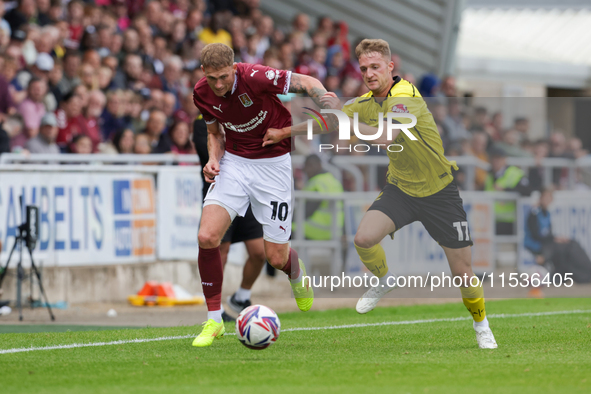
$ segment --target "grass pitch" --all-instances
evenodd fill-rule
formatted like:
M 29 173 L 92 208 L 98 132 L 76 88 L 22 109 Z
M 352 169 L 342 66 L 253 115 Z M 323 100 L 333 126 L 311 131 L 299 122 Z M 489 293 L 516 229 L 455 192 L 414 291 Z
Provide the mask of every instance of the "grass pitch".
M 412 321 L 464 317 L 468 316 L 462 304 L 428 305 L 377 309 L 367 315 L 357 315 L 353 308 L 319 312 L 280 314 L 282 330 L 304 327 L 322 327 L 389 322 L 407 322 L 399 325 L 371 326 L 282 332 L 277 343 L 262 352 L 244 348 L 233 335 L 216 341 L 212 347 L 199 349 L 191 347 L 192 338 L 88 347 L 0 354 L 0 393 L 248 393 L 252 392 L 309 393 L 486 393 L 591 393 L 591 302 L 587 299 L 548 299 L 543 300 L 511 300 L 487 302 L 488 314 L 518 314 L 542 312 L 583 310 L 588 312 L 556 315 L 490 317 L 490 323 L 499 345 L 497 350 L 481 350 L 477 348 L 474 331 L 469 320 L 408 323 Z M 176 336 L 196 335 L 201 328 L 192 327 L 128 329 L 124 330 L 9 334 L 0 334 L 0 349 L 120 341 Z M 228 333 L 234 333 L 233 325 L 227 325 Z

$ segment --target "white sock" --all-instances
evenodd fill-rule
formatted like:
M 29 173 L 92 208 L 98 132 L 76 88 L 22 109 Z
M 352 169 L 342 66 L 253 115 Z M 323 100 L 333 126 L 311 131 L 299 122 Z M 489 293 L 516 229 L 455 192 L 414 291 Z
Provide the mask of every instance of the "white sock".
M 486 317 L 480 322 L 473 321 L 473 325 L 474 329 L 481 328 L 489 328 L 489 323 L 487 319 L 487 317 Z
M 212 319 L 217 323 L 221 323 L 222 321 L 222 315 L 223 309 L 218 309 L 220 310 L 212 311 L 208 311 L 208 320 L 211 319 Z
M 236 301 L 243 302 L 249 300 L 251 296 L 251 290 L 249 289 L 245 289 L 241 287 L 238 287 L 240 288 L 236 291 L 235 296 Z
M 379 286 L 382 287 L 392 287 L 395 285 L 395 277 L 388 269 L 388 271 L 383 277 L 379 278 Z M 389 280 L 390 277 L 394 278 Z

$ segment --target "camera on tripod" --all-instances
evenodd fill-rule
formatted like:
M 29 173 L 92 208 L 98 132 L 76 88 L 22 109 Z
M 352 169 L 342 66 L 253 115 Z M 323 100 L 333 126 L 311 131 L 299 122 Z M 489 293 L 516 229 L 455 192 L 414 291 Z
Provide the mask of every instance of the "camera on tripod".
M 35 264 L 32 251 L 35 249 L 39 235 L 39 211 L 37 206 L 29 205 L 25 207 L 24 218 L 24 222 L 18 226 L 18 233 L 15 237 L 14 243 L 8 257 L 7 261 L 0 274 L 0 289 L 6 274 L 14 251 L 20 246 L 19 251 L 19 259 L 16 271 L 17 275 L 17 296 L 16 305 L 19 310 L 19 320 L 23 321 L 22 312 L 22 281 L 26 277 L 22 265 L 23 246 L 28 250 L 31 262 L 31 274 L 36 276 L 40 292 L 44 299 L 52 321 L 55 319 L 43 287 L 40 274 Z M 23 201 L 23 196 L 19 197 L 22 213 Z M 32 286 L 32 278 L 31 280 L 31 288 Z

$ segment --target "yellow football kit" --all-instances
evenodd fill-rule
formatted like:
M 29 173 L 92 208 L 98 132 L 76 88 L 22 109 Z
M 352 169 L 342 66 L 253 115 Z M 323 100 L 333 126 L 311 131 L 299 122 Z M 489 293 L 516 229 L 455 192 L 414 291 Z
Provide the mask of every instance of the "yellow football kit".
M 388 112 L 399 113 L 409 113 L 417 117 L 417 125 L 407 130 L 418 139 L 413 141 L 401 131 L 397 137 L 392 143 L 401 145 L 404 149 L 400 152 L 387 152 L 390 160 L 388 171 L 388 183 L 393 184 L 407 194 L 414 197 L 424 197 L 432 195 L 449 185 L 453 181 L 452 168 L 458 170 L 456 163 L 446 159 L 441 139 L 436 124 L 424 100 L 414 85 L 400 77 L 396 77 L 387 97 L 380 101 L 374 97 L 372 92 L 348 101 L 343 108 L 343 112 L 353 119 L 353 113 L 358 113 L 359 121 L 375 127 L 386 118 Z M 410 119 L 393 117 L 400 123 L 410 123 Z

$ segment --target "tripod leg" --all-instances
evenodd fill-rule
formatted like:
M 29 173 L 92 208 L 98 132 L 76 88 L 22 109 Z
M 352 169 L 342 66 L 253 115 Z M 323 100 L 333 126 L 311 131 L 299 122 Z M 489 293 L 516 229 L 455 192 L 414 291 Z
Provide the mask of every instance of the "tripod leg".
M 24 277 L 24 270 L 22 267 L 22 263 L 20 260 L 17 266 L 17 307 L 19 311 L 19 321 L 23 321 L 22 308 L 22 281 Z
M 26 249 L 28 249 L 31 260 L 31 268 L 35 274 L 37 278 L 41 295 L 42 295 L 46 303 L 46 305 L 52 321 L 55 321 L 55 316 L 53 315 L 51 307 L 48 299 L 45 293 L 42 283 L 41 277 L 39 272 L 35 264 L 33 259 L 32 252 L 29 248 Z
M 4 267 L 4 269 L 0 275 L 0 286 L 1 288 L 5 275 L 6 275 L 9 264 L 14 251 L 15 251 L 17 244 L 18 238 L 17 238 L 10 252 L 6 263 Z

